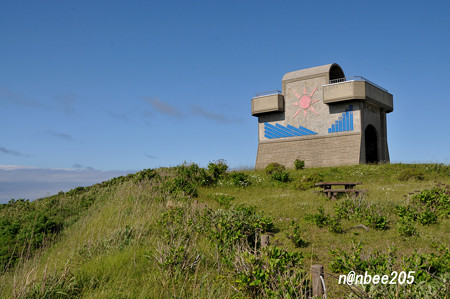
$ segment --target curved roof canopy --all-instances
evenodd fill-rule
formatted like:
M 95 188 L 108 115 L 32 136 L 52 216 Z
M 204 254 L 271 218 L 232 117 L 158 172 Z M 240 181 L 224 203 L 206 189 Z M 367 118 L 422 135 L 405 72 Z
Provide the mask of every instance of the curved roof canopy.
M 286 73 L 283 77 L 282 81 L 286 81 L 303 78 L 308 77 L 317 77 L 325 75 L 326 76 L 328 75 L 329 80 L 331 80 L 345 77 L 344 73 L 341 67 L 337 63 L 329 64 L 311 68 L 299 70 L 297 71 Z

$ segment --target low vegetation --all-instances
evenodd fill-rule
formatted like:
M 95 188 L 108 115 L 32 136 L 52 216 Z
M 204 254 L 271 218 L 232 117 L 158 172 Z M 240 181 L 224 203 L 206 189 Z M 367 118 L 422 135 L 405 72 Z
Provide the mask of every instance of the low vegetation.
M 314 263 L 325 266 L 325 280 L 328 297 L 421 298 L 431 297 L 444 298 L 449 294 L 450 253 L 449 249 L 450 207 L 450 166 L 440 164 L 418 164 L 364 165 L 310 169 L 299 159 L 291 170 L 274 162 L 263 171 L 229 171 L 225 161 L 218 159 L 204 168 L 192 163 L 169 168 L 149 169 L 88 187 L 81 187 L 31 202 L 21 198 L 0 206 L 0 298 L 72 298 L 85 297 L 98 298 L 121 297 L 146 298 L 150 297 L 247 298 L 263 297 L 278 298 L 308 298 L 312 297 L 310 268 Z M 414 271 L 414 283 L 401 285 L 339 285 L 338 277 L 351 271 L 360 274 L 382 275 L 397 271 Z M 316 183 L 321 181 L 361 181 L 368 193 L 358 198 L 342 197 L 334 202 L 314 191 Z M 262 247 L 261 235 L 270 235 L 270 245 Z

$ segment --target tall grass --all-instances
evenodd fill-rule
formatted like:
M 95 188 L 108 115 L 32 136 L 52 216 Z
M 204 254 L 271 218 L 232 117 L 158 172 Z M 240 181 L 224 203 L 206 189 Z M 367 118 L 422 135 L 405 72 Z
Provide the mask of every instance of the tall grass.
M 35 219 L 25 217 L 27 211 L 41 211 L 52 208 L 53 216 L 60 216 L 61 229 L 42 236 L 41 242 L 34 245 L 33 249 L 21 250 L 0 277 L 0 298 L 112 297 L 159 298 L 175 297 L 222 298 L 264 296 L 280 296 L 306 297 L 310 295 L 310 283 L 307 274 L 311 265 L 319 263 L 325 265 L 327 289 L 336 296 L 346 295 L 349 291 L 338 286 L 332 276 L 337 267 L 332 267 L 337 255 L 329 252 L 337 252 L 348 259 L 355 254 L 354 244 L 361 244 L 368 256 L 377 250 L 383 258 L 387 248 L 396 247 L 395 266 L 406 269 L 405 260 L 423 257 L 426 264 L 431 254 L 440 259 L 444 272 L 450 263 L 450 256 L 440 249 L 449 246 L 450 219 L 441 212 L 435 224 L 423 225 L 415 221 L 417 234 L 409 237 L 400 234 L 397 228 L 400 218 L 395 207 L 414 203 L 413 195 L 436 186 L 448 192 L 450 181 L 449 166 L 437 164 L 408 165 L 402 164 L 365 165 L 311 169 L 287 170 L 290 180 L 285 182 L 274 179 L 263 171 L 243 170 L 236 172 L 222 172 L 223 164 L 202 169 L 193 165 L 184 164 L 177 167 L 145 171 L 89 187 L 46 198 L 35 202 L 5 205 L 0 210 L 1 215 L 12 212 L 25 218 L 23 228 Z M 310 190 L 297 189 L 298 182 L 311 175 L 320 175 L 324 181 L 360 181 L 369 192 L 358 200 L 343 197 L 338 201 L 332 201 Z M 306 216 L 317 214 L 321 205 L 325 214 L 339 222 L 343 232 L 338 235 L 326 227 L 319 227 Z M 367 220 L 369 216 L 378 214 L 386 219 L 386 229 L 378 229 Z M 259 235 L 266 231 L 271 234 L 271 246 L 266 249 L 260 248 Z M 284 263 L 274 268 L 273 261 L 281 259 Z M 303 241 L 301 247 L 293 241 L 299 238 Z M 436 288 L 438 296 L 447 290 Z M 30 241 L 24 240 L 25 248 L 30 248 Z M 361 229 L 360 224 L 367 226 L 369 230 Z M 434 272 L 434 276 L 442 276 L 441 272 Z M 438 283 L 430 276 L 430 283 Z M 294 269 L 298 279 L 294 282 Z M 389 295 L 390 289 L 383 293 Z

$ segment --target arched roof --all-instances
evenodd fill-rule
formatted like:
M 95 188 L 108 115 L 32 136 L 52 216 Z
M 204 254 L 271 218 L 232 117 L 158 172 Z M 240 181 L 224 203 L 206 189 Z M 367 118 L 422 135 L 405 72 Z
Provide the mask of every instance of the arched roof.
M 336 63 L 331 63 L 333 64 L 329 64 L 301 70 L 290 72 L 285 74 L 283 77 L 282 81 L 286 81 L 294 79 L 298 79 L 306 77 L 317 77 L 323 75 L 329 75 L 332 68 L 340 70 L 342 73 L 342 77 L 345 77 L 344 73 L 341 67 Z

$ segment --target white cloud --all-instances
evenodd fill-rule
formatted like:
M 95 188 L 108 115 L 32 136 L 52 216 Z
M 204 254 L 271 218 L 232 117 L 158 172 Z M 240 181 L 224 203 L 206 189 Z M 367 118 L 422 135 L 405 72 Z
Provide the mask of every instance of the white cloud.
M 0 165 L 0 170 L 10 170 L 27 169 L 37 169 L 38 167 L 29 166 L 13 165 Z
M 23 198 L 33 200 L 63 191 L 67 191 L 80 186 L 88 186 L 120 176 L 135 172 L 133 171 L 104 171 L 92 169 L 48 169 L 35 167 L 16 165 L 0 165 L 0 203 L 7 203 L 11 198 L 18 199 Z

